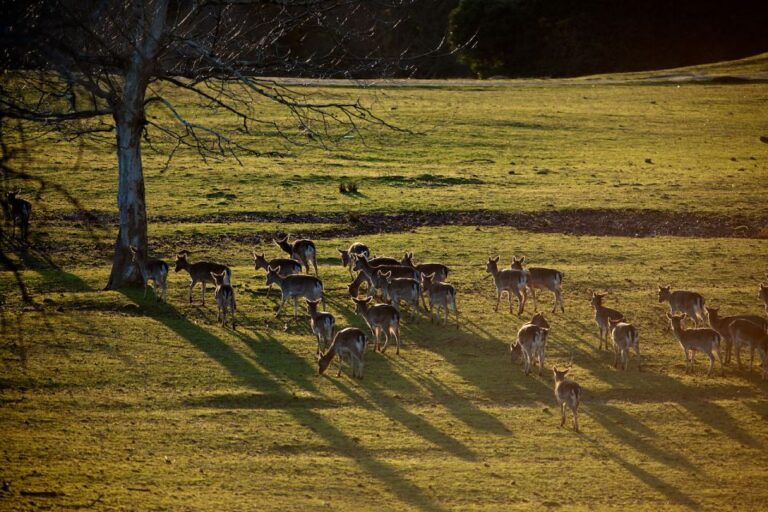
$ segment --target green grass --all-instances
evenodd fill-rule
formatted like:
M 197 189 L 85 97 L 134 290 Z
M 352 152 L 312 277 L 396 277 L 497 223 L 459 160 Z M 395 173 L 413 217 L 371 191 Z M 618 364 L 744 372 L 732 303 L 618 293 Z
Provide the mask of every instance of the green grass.
M 59 218 L 73 208 L 48 188 L 36 203 L 30 252 L 7 251 L 32 299 L 24 302 L 12 272 L 1 273 L 0 476 L 11 488 L 0 492 L 0 509 L 195 510 L 305 509 L 356 510 L 527 510 L 533 508 L 645 510 L 761 509 L 768 495 L 760 482 L 768 460 L 768 402 L 760 376 L 726 367 L 725 376 L 705 377 L 705 358 L 699 357 L 694 374 L 685 375 L 681 350 L 669 331 L 654 290 L 659 282 L 699 291 L 725 313 L 762 312 L 756 296 L 768 240 L 573 236 L 522 232 L 509 227 L 438 227 L 360 237 L 378 254 L 398 255 L 412 249 L 417 261 L 440 261 L 450 266 L 461 313 L 461 329 L 404 320 L 402 354 L 367 352 L 365 380 L 318 374 L 307 319 L 273 318 L 277 298 L 265 299 L 264 272 L 252 269 L 251 249 L 278 256 L 268 236 L 278 231 L 319 233 L 320 275 L 339 326 L 361 325 L 346 294 L 347 272 L 339 264 L 337 249 L 353 241 L 334 237 L 332 224 L 196 220 L 209 213 L 449 210 L 532 211 L 571 208 L 642 208 L 764 216 L 766 147 L 757 138 L 767 132 L 766 85 L 554 85 L 528 87 L 440 88 L 324 89 L 326 95 L 367 94 L 395 123 L 427 132 L 413 137 L 373 130 L 365 146 L 354 140 L 328 153 L 309 148 L 282 159 L 246 159 L 244 168 L 230 161 L 207 165 L 184 153 L 164 175 L 157 171 L 163 160 L 147 157 L 149 215 L 163 215 L 169 222 L 150 225 L 152 252 L 171 262 L 176 249 L 193 248 L 192 260 L 211 258 L 231 264 L 239 307 L 237 332 L 219 327 L 209 292 L 207 306 L 187 303 L 186 273 L 171 273 L 168 305 L 142 299 L 142 291 L 104 292 L 114 227 L 86 231 L 84 225 Z M 506 264 L 513 254 L 565 271 L 566 313 L 553 316 L 546 366 L 572 364 L 571 375 L 585 388 L 580 434 L 560 428 L 549 371 L 528 377 L 509 361 L 508 346 L 523 321 L 505 311 L 493 313 L 494 291 L 484 272 L 486 257 L 499 254 Z M 77 166 L 77 147 L 43 139 L 26 156 L 23 167 L 77 193 L 87 209 L 114 212 L 114 156 L 106 149 L 83 147 Z M 608 305 L 624 311 L 640 332 L 645 371 L 615 371 L 608 351 L 600 352 L 588 296 L 590 289 L 609 290 Z M 338 179 L 357 181 L 359 196 L 338 194 Z M 266 150 L 280 146 L 272 136 L 257 139 Z M 552 294 L 544 294 L 542 308 L 551 308 Z

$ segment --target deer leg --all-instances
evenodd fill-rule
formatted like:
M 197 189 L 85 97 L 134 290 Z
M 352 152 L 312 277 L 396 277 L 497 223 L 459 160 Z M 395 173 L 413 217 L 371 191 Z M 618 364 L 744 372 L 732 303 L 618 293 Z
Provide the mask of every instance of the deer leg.
M 578 415 L 577 408 L 572 408 L 573 413 L 573 417 L 574 429 L 576 432 L 580 432 L 580 431 L 578 423 Z
M 566 417 L 565 413 L 566 403 L 564 402 L 560 404 L 561 412 L 561 422 L 560 426 L 562 427 L 565 425 Z
M 297 318 L 298 302 L 298 295 L 296 295 L 293 297 L 294 301 L 294 320 L 298 319 Z
M 730 338 L 726 338 L 724 339 L 725 343 L 725 352 L 726 350 L 725 359 L 725 364 L 730 364 L 731 358 L 731 354 L 733 342 Z
M 534 312 L 538 312 L 538 305 L 537 290 L 534 288 L 529 288 L 530 292 L 531 290 L 531 295 L 533 299 L 534 305 Z
M 191 305 L 192 302 L 192 292 L 194 287 L 196 283 L 193 279 L 191 283 L 189 286 L 189 298 L 188 300 Z
M 742 369 L 742 365 L 740 356 L 741 348 L 741 343 L 736 341 L 735 346 L 735 350 L 738 369 L 740 372 Z
M 206 284 L 204 280 L 202 283 L 201 281 L 202 293 L 202 304 L 204 307 L 205 303 L 205 296 Z
M 282 300 L 280 306 L 279 306 L 276 314 L 276 318 L 279 317 L 280 314 L 282 309 L 288 298 L 288 296 L 287 295 L 283 295 Z
M 337 375 L 337 377 L 341 377 L 342 371 L 342 366 L 343 358 L 339 353 L 338 357 L 339 363 L 339 367 Z
M 707 375 L 708 377 L 711 376 L 712 371 L 714 367 L 714 357 L 711 352 L 707 354 L 709 358 L 710 362 L 709 370 L 708 371 Z
M 384 343 L 381 349 L 381 353 L 385 353 L 388 344 L 389 334 L 389 328 L 385 329 L 384 328 L 380 328 L 380 329 L 384 336 Z
M 312 256 L 312 261 L 316 276 L 319 276 L 316 258 L 316 256 L 314 253 Z
M 748 371 L 751 372 L 751 371 L 753 364 L 754 359 L 755 347 L 753 344 L 750 344 L 750 362 Z
M 392 333 L 395 338 L 396 342 L 396 354 L 399 355 L 399 353 L 401 338 L 400 334 L 399 325 L 397 325 L 392 328 Z

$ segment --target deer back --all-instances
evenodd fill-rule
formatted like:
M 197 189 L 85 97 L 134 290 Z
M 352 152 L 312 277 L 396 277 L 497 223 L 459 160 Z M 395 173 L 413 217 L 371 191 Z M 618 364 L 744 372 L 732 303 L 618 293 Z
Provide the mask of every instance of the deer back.
M 322 298 L 323 292 L 323 285 L 321 280 L 314 276 L 299 274 L 285 276 L 279 284 L 283 295 L 292 297 L 299 296 L 312 300 L 318 300 Z

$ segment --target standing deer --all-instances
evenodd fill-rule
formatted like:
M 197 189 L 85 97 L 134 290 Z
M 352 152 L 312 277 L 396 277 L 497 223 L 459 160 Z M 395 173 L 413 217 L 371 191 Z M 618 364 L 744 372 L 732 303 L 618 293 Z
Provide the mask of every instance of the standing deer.
M 639 345 L 639 338 L 637 329 L 633 325 L 621 320 L 609 319 L 609 327 L 613 341 L 614 355 L 614 369 L 618 367 L 620 361 L 624 371 L 628 370 L 629 353 L 630 349 L 634 349 L 636 355 L 638 371 L 641 371 L 641 359 Z
M 565 426 L 566 414 L 565 410 L 566 406 L 570 408 L 573 414 L 573 423 L 575 432 L 579 432 L 578 417 L 578 408 L 580 403 L 582 392 L 581 385 L 565 377 L 569 370 L 568 368 L 560 372 L 556 367 L 553 367 L 554 379 L 554 388 L 555 396 L 561 411 L 561 427 Z
M 383 273 L 377 270 L 377 275 L 382 281 L 382 290 L 385 297 L 401 313 L 399 304 L 402 299 L 408 304 L 412 320 L 415 319 L 419 309 L 419 298 L 424 299 L 421 293 L 421 286 L 418 280 L 411 278 L 391 278 L 391 272 Z M 426 310 L 426 304 L 424 301 L 424 309 Z
M 546 289 L 553 292 L 555 296 L 555 302 L 553 306 L 552 313 L 556 312 L 557 306 L 559 303 L 562 312 L 564 312 L 564 305 L 562 295 L 562 283 L 564 276 L 563 272 L 553 269 L 538 267 L 523 268 L 525 257 L 518 259 L 513 256 L 513 260 L 511 266 L 512 269 L 526 272 L 527 278 L 527 287 L 531 292 L 534 304 L 534 311 L 537 311 L 537 289 Z
M 719 314 L 719 308 L 711 307 L 706 307 L 707 314 L 710 326 L 720 334 L 721 338 L 725 343 L 725 364 L 730 364 L 732 350 L 734 342 L 730 327 L 732 322 L 739 319 L 743 319 L 756 324 L 764 330 L 768 330 L 768 320 L 756 315 L 737 315 L 722 317 Z M 739 369 L 741 369 L 740 354 L 740 344 L 737 348 L 737 360 Z M 750 363 L 751 368 L 755 350 L 751 350 Z
M 333 333 L 335 325 L 335 318 L 331 313 L 318 311 L 319 300 L 306 300 L 310 318 L 310 322 L 311 328 L 317 339 L 317 355 L 325 348 L 325 343 L 330 343 L 333 338 Z
M 189 303 L 192 303 L 192 291 L 196 283 L 201 283 L 202 305 L 205 305 L 205 292 L 207 283 L 215 284 L 211 274 L 212 272 L 219 273 L 224 273 L 224 282 L 231 285 L 231 270 L 227 266 L 218 263 L 206 262 L 189 263 L 186 257 L 190 253 L 186 250 L 182 250 L 176 255 L 175 264 L 175 272 L 182 270 L 186 270 L 190 274 L 191 282 L 189 286 Z
M 493 277 L 496 289 L 497 302 L 494 311 L 498 311 L 498 307 L 501 299 L 502 293 L 506 290 L 509 300 L 509 310 L 512 314 L 512 305 L 513 295 L 517 297 L 518 301 L 518 316 L 521 315 L 524 309 L 526 299 L 523 291 L 527 285 L 527 277 L 522 271 L 509 269 L 498 270 L 499 255 L 494 258 L 489 257 L 486 266 L 486 272 Z
M 323 289 L 323 283 L 319 278 L 312 276 L 303 274 L 282 276 L 282 272 L 280 268 L 268 267 L 266 282 L 267 285 L 276 284 L 280 287 L 282 295 L 281 303 L 275 316 L 279 317 L 283 307 L 288 299 L 293 298 L 294 306 L 294 320 L 297 319 L 298 303 L 298 298 L 303 297 L 309 300 L 321 300 L 325 308 L 325 303 Z
M 609 320 L 623 320 L 624 315 L 618 311 L 604 306 L 602 304 L 602 299 L 609 294 L 606 293 L 600 294 L 593 292 L 591 299 L 591 304 L 595 311 L 595 321 L 599 329 L 599 333 L 600 341 L 598 349 L 601 350 L 604 342 L 606 350 L 608 347 L 608 338 L 610 330 Z
M 439 263 L 426 263 L 414 264 L 413 259 L 413 252 L 406 252 L 403 257 L 400 263 L 404 266 L 412 268 L 418 272 L 418 279 L 425 274 L 434 274 L 434 280 L 438 282 L 444 282 L 447 278 L 449 271 L 448 267 Z
M 456 328 L 459 329 L 459 315 L 456 300 L 456 290 L 452 284 L 441 282 L 435 282 L 433 274 L 422 276 L 422 286 L 429 299 L 429 308 L 430 322 L 433 322 L 433 306 L 437 305 L 437 318 L 439 323 L 440 309 L 444 309 L 445 313 L 444 325 L 447 326 L 449 307 L 453 308 L 456 319 Z
M 768 313 L 768 283 L 760 283 L 759 298 L 762 302 L 765 309 L 767 315 Z
M 281 276 L 285 277 L 289 275 L 300 274 L 302 269 L 301 263 L 293 259 L 287 258 L 275 258 L 271 260 L 266 260 L 264 254 L 257 254 L 254 250 L 253 252 L 254 266 L 255 270 L 263 269 L 266 271 L 270 266 L 275 268 L 279 267 L 281 270 Z M 272 288 L 270 284 L 266 296 L 268 299 Z
M 546 344 L 549 329 L 529 323 L 523 325 L 520 329 L 517 334 L 516 340 L 510 348 L 513 362 L 517 362 L 522 355 L 523 359 L 524 372 L 526 376 L 530 374 L 533 360 L 538 360 L 539 370 L 540 377 L 543 369 Z
M 362 316 L 372 333 L 375 339 L 374 351 L 378 351 L 385 352 L 388 344 L 390 334 L 395 338 L 396 344 L 396 354 L 399 354 L 400 342 L 400 314 L 393 306 L 386 304 L 381 304 L 369 305 L 372 299 L 369 297 L 365 299 L 352 298 L 356 306 L 356 313 Z M 383 332 L 385 339 L 384 346 L 380 348 L 380 336 Z
M 363 331 L 357 328 L 351 327 L 340 330 L 334 338 L 328 350 L 323 354 L 318 354 L 317 358 L 319 367 L 319 374 L 323 374 L 330 364 L 334 356 L 338 356 L 339 362 L 339 369 L 336 377 L 341 377 L 342 364 L 345 356 L 348 358 L 351 371 L 353 377 L 363 378 L 364 364 L 364 355 L 367 342 L 367 338 Z
M 711 376 L 712 371 L 714 367 L 714 354 L 716 354 L 721 366 L 721 376 L 724 373 L 722 361 L 720 354 L 720 336 L 715 330 L 708 328 L 703 328 L 685 329 L 683 322 L 686 314 L 678 315 L 665 314 L 670 321 L 673 332 L 683 350 L 686 361 L 686 373 L 693 371 L 694 357 L 696 352 L 701 352 L 707 355 L 710 361 L 710 365 L 707 377 Z
M 729 328 L 733 341 L 737 348 L 737 361 L 740 363 L 739 351 L 740 346 L 744 344 L 749 345 L 752 353 L 757 350 L 761 360 L 761 375 L 764 381 L 768 376 L 768 333 L 760 326 L 746 319 L 741 318 L 735 320 L 730 323 Z M 752 361 L 750 361 L 750 370 L 751 372 Z M 740 370 L 741 366 L 739 363 Z
M 659 303 L 667 301 L 670 305 L 670 312 L 673 316 L 677 313 L 683 313 L 693 320 L 695 326 L 698 327 L 700 323 L 706 324 L 706 315 L 704 307 L 704 299 L 702 295 L 694 292 L 681 290 L 671 291 L 671 286 L 658 286 L 658 297 Z
M 341 256 L 342 266 L 347 267 L 351 277 L 353 274 L 354 256 L 364 255 L 366 258 L 370 258 L 370 252 L 367 246 L 358 242 L 356 242 L 351 244 L 347 250 L 337 249 Z
M 27 241 L 30 216 L 32 208 L 31 203 L 23 199 L 17 197 L 20 192 L 20 190 L 6 192 L 5 213 L 7 218 L 12 224 L 12 233 L 11 238 L 15 237 L 15 230 L 18 222 L 20 231 L 20 239 L 23 243 Z
M 316 276 L 318 272 L 316 256 L 316 248 L 313 241 L 306 239 L 298 239 L 291 243 L 288 242 L 288 235 L 282 238 L 273 239 L 274 243 L 277 245 L 293 259 L 301 261 L 306 269 L 306 273 L 309 274 L 309 261 L 313 264 Z
M 141 249 L 129 246 L 132 256 L 132 262 L 137 265 L 141 274 L 144 285 L 144 299 L 146 299 L 147 291 L 149 284 L 149 280 L 153 280 L 152 288 L 157 300 L 167 302 L 167 278 L 169 271 L 169 267 L 165 261 L 154 259 L 148 260 Z
M 218 273 L 210 272 L 215 284 L 215 290 L 214 295 L 218 308 L 218 318 L 222 326 L 226 326 L 226 318 L 228 309 L 231 313 L 232 329 L 236 330 L 236 324 L 235 317 L 236 307 L 234 290 L 232 286 L 226 282 L 226 276 L 225 272 Z

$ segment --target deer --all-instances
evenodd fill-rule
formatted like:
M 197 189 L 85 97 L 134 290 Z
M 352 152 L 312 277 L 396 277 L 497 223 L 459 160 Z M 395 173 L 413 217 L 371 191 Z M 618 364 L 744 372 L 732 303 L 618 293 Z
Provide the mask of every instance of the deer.
M 448 283 L 440 282 L 436 282 L 434 274 L 422 275 L 422 287 L 429 299 L 429 310 L 430 322 L 434 322 L 433 315 L 433 306 L 437 306 L 437 315 L 439 323 L 440 309 L 444 309 L 445 315 L 444 326 L 447 326 L 449 310 L 449 306 L 453 308 L 456 319 L 456 329 L 459 329 L 459 315 L 456 300 L 456 291 L 454 286 Z
M 368 264 L 372 266 L 381 266 L 383 265 L 390 266 L 392 265 L 401 266 L 400 260 L 392 257 L 380 256 L 382 257 L 374 257 L 368 259 Z M 357 258 L 359 256 L 353 256 L 353 258 Z
M 353 269 L 354 261 L 353 256 L 363 255 L 367 258 L 370 258 L 370 252 L 367 246 L 358 242 L 356 242 L 351 244 L 347 250 L 337 249 L 341 257 L 342 266 L 348 269 L 350 276 L 353 276 Z
M 758 296 L 762 302 L 764 306 L 766 314 L 768 315 L 768 283 L 760 283 L 759 295 Z
M 747 319 L 743 318 L 739 318 L 730 322 L 729 331 L 733 341 L 737 348 L 736 354 L 737 360 L 740 363 L 739 353 L 739 349 L 741 345 L 745 344 L 749 345 L 752 353 L 757 350 L 761 360 L 761 376 L 764 381 L 768 376 L 768 359 L 767 355 L 768 347 L 768 334 L 762 327 Z M 752 361 L 750 361 L 750 370 L 751 372 Z
M 354 268 L 361 273 L 365 273 L 369 281 L 372 286 L 369 290 L 369 296 L 372 296 L 377 288 L 377 272 L 390 273 L 392 278 L 407 278 L 418 279 L 417 271 L 411 268 L 400 265 L 372 265 L 363 254 L 355 258 Z
M 189 303 L 192 303 L 192 291 L 196 283 L 201 283 L 202 305 L 205 305 L 205 297 L 206 283 L 215 284 L 211 276 L 211 272 L 224 273 L 225 283 L 231 285 L 231 272 L 230 268 L 222 264 L 210 262 L 205 262 L 189 263 L 186 256 L 191 253 L 185 249 L 176 255 L 175 264 L 175 273 L 181 270 L 185 270 L 189 273 L 191 280 L 189 287 Z
M 522 271 L 509 269 L 498 270 L 499 255 L 494 258 L 489 257 L 486 266 L 486 272 L 493 277 L 496 289 L 497 302 L 494 311 L 498 311 L 502 293 L 506 290 L 509 300 L 509 312 L 513 312 L 512 306 L 513 294 L 518 298 L 518 317 L 523 313 L 526 300 L 525 294 L 523 292 L 527 285 L 527 277 Z
M 23 243 L 27 241 L 29 224 L 32 208 L 31 203 L 18 197 L 20 190 L 10 191 L 6 192 L 5 211 L 6 217 L 12 224 L 12 233 L 11 238 L 15 238 L 15 231 L 18 222 L 20 233 L 20 239 Z
M 325 348 L 325 343 L 331 343 L 333 337 L 333 333 L 335 325 L 335 318 L 331 313 L 318 311 L 319 300 L 313 300 L 305 299 L 307 303 L 308 313 L 310 317 L 310 322 L 311 328 L 317 339 L 317 355 Z
M 275 268 L 270 266 L 267 270 L 266 285 L 277 284 L 281 290 L 282 296 L 281 303 L 275 316 L 279 317 L 283 307 L 288 299 L 293 298 L 294 304 L 294 320 L 297 320 L 298 300 L 299 296 L 311 300 L 321 300 L 325 309 L 325 301 L 322 281 L 317 277 L 304 274 L 298 274 L 283 276 L 282 271 L 280 267 Z
M 578 409 L 583 391 L 580 385 L 574 381 L 567 378 L 566 376 L 570 368 L 560 371 L 554 365 L 553 369 L 554 379 L 554 390 L 555 396 L 561 411 L 561 421 L 560 426 L 564 427 L 566 419 L 566 406 L 570 408 L 573 414 L 573 423 L 575 432 L 579 432 L 578 417 Z
M 608 295 L 608 293 L 604 293 L 600 294 L 592 291 L 591 304 L 595 311 L 594 319 L 599 329 L 599 335 L 600 341 L 598 349 L 602 351 L 603 343 L 608 350 L 608 337 L 610 333 L 610 329 L 609 320 L 624 320 L 624 315 L 617 310 L 606 307 L 602 305 L 602 299 Z
M 439 263 L 427 263 L 413 264 L 413 252 L 406 252 L 400 262 L 401 265 L 415 269 L 418 273 L 417 280 L 424 274 L 433 274 L 436 282 L 444 282 L 447 278 L 449 271 L 448 267 Z
M 628 323 L 622 319 L 609 319 L 609 329 L 613 341 L 614 355 L 614 368 L 618 368 L 620 361 L 624 371 L 628 370 L 629 354 L 630 349 L 634 349 L 636 355 L 638 371 L 641 371 L 641 359 L 639 345 L 639 337 L 637 329 L 632 324 Z
M 227 276 L 225 272 L 215 273 L 217 272 L 209 272 L 214 281 L 215 287 L 214 295 L 218 308 L 218 319 L 222 326 L 226 327 L 226 318 L 228 309 L 231 313 L 232 329 L 235 330 L 236 328 L 235 314 L 236 310 L 235 295 L 233 287 L 227 281 Z
M 695 327 L 706 323 L 704 304 L 704 299 L 702 295 L 694 292 L 681 290 L 671 291 L 671 285 L 666 286 L 658 286 L 658 297 L 659 303 L 668 302 L 670 306 L 670 314 L 683 313 L 693 320 Z
M 316 256 L 316 248 L 313 241 L 306 239 L 298 239 L 291 243 L 288 242 L 288 235 L 282 238 L 273 239 L 274 243 L 290 256 L 290 258 L 301 261 L 306 269 L 306 273 L 309 274 L 309 261 L 313 264 L 316 276 L 319 275 L 318 272 Z
M 351 297 L 357 297 L 359 294 L 360 288 L 363 283 L 367 283 L 367 296 L 373 296 L 374 288 L 372 279 L 367 276 L 364 272 L 359 272 L 355 278 L 353 282 L 348 285 L 348 290 Z
M 756 315 L 736 315 L 721 317 L 719 313 L 719 308 L 713 307 L 706 307 L 707 315 L 709 321 L 709 325 L 720 334 L 721 338 L 725 343 L 725 364 L 730 364 L 732 350 L 734 342 L 731 331 L 730 326 L 733 321 L 740 319 L 746 320 L 756 324 L 761 327 L 764 331 L 768 331 L 768 320 Z M 738 346 L 736 351 L 738 367 L 741 369 L 740 353 L 740 346 Z M 754 356 L 754 350 L 751 350 L 750 367 L 751 368 Z
M 708 328 L 700 328 L 686 329 L 683 324 L 685 314 L 679 314 L 672 315 L 665 313 L 667 317 L 670 321 L 673 332 L 683 350 L 686 361 L 686 373 L 693 371 L 694 358 L 696 351 L 701 352 L 707 355 L 710 361 L 709 370 L 707 376 L 710 377 L 714 366 L 715 354 L 721 365 L 721 376 L 724 372 L 720 351 L 720 335 L 714 329 Z
M 419 298 L 421 298 L 425 310 L 427 309 L 421 291 L 421 285 L 418 280 L 411 278 L 391 278 L 391 272 L 382 273 L 381 271 L 377 271 L 377 275 L 382 284 L 382 290 L 385 297 L 400 312 L 399 300 L 404 300 L 409 306 L 412 320 L 415 319 L 419 309 Z
M 396 346 L 396 354 L 399 354 L 400 344 L 401 340 L 400 333 L 400 314 L 394 306 L 387 304 L 380 304 L 370 305 L 372 299 L 370 297 L 363 299 L 352 298 L 356 306 L 356 311 L 365 321 L 372 333 L 375 340 L 374 351 L 386 352 L 390 334 L 395 338 Z M 383 332 L 385 338 L 384 345 L 380 348 L 380 336 Z
M 338 356 L 339 362 L 339 369 L 336 377 L 341 377 L 342 365 L 345 356 L 348 358 L 352 376 L 362 379 L 364 368 L 364 355 L 367 342 L 367 338 L 363 331 L 357 328 L 350 327 L 341 330 L 337 332 L 328 350 L 323 354 L 318 354 L 317 358 L 319 369 L 319 374 L 323 374 L 330 364 L 334 356 Z
M 564 276 L 563 272 L 554 269 L 539 267 L 530 267 L 524 270 L 523 265 L 525 258 L 524 256 L 519 259 L 513 256 L 513 260 L 511 264 L 511 269 L 518 270 L 526 272 L 527 278 L 527 287 L 531 292 L 534 304 L 534 311 L 538 311 L 537 296 L 537 289 L 545 289 L 553 292 L 555 296 L 555 302 L 551 312 L 555 313 L 559 303 L 561 311 L 564 313 L 564 306 L 562 294 L 562 283 Z
M 132 256 L 132 262 L 138 266 L 144 285 L 144 299 L 146 299 L 149 282 L 152 279 L 152 288 L 157 300 L 167 302 L 167 278 L 169 271 L 169 267 L 167 263 L 161 260 L 153 259 L 147 259 L 142 250 L 133 246 L 129 246 Z
M 302 264 L 296 260 L 288 258 L 275 258 L 268 261 L 263 254 L 258 254 L 254 251 L 252 251 L 254 262 L 254 270 L 264 269 L 266 271 L 270 266 L 281 269 L 281 275 L 284 277 L 288 275 L 300 274 L 302 270 Z M 267 291 L 266 297 L 268 298 L 272 289 L 272 285 L 270 285 Z
M 547 337 L 549 332 L 549 328 L 545 328 L 529 323 L 522 325 L 517 334 L 516 341 L 511 345 L 510 350 L 513 362 L 519 361 L 520 357 L 523 357 L 524 372 L 526 376 L 530 374 L 533 360 L 538 360 L 539 370 L 538 374 L 541 376 L 544 363 L 545 350 Z

